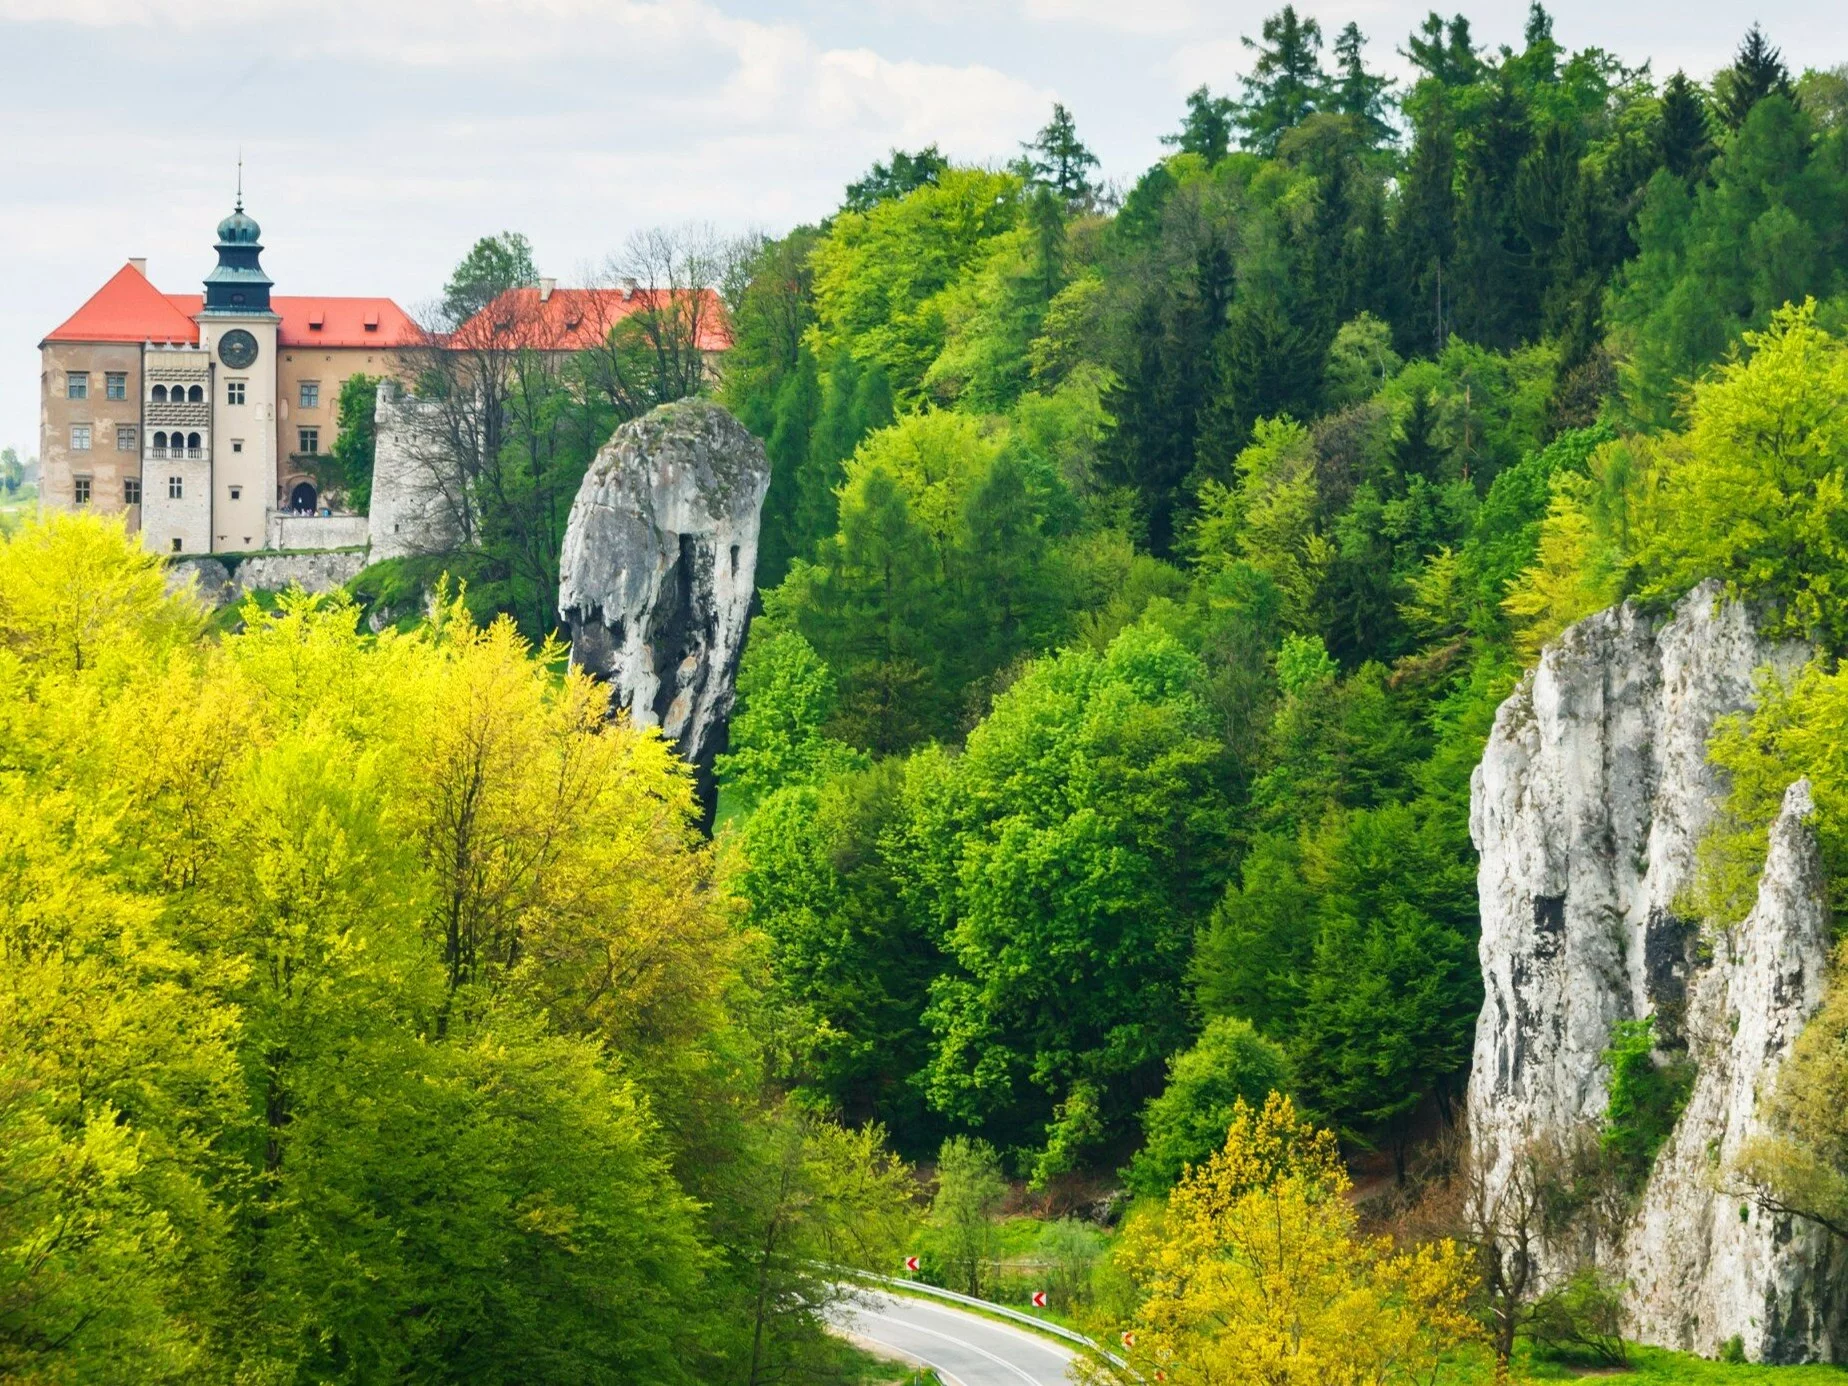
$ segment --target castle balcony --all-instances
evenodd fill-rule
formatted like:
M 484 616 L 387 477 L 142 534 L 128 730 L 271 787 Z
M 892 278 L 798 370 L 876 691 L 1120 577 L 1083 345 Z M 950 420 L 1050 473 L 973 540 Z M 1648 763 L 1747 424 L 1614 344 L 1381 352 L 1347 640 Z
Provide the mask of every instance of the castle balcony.
M 149 461 L 181 461 L 186 460 L 199 461 L 209 458 L 210 448 L 204 445 L 170 444 L 150 443 L 144 450 L 144 458 Z

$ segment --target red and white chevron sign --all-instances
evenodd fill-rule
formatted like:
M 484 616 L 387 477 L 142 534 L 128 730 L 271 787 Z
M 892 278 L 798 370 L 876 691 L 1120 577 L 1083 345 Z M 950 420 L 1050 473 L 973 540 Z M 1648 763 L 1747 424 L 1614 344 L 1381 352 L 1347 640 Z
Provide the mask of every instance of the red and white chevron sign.
M 1134 1330 L 1124 1330 L 1121 1336 L 1122 1345 L 1126 1348 L 1132 1348 L 1135 1346 L 1136 1334 Z
M 1047 1306 L 1048 1298 L 1047 1292 L 1042 1290 L 1033 1292 L 1031 1298 L 1032 1307 L 1039 1308 L 1043 1308 Z
M 906 1271 L 913 1272 L 917 1272 L 920 1267 L 920 1257 L 913 1255 L 906 1258 L 904 1263 Z

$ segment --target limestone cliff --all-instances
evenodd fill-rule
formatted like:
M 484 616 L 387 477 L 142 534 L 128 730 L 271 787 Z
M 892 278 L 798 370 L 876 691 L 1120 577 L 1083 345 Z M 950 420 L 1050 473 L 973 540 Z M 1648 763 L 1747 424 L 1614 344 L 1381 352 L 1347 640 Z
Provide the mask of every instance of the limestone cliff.
M 1697 1065 L 1694 1093 L 1639 1198 L 1612 1226 L 1571 1228 L 1542 1251 L 1543 1275 L 1555 1279 L 1585 1254 L 1626 1281 L 1631 1332 L 1642 1341 L 1715 1355 L 1735 1334 L 1755 1361 L 1830 1359 L 1848 1350 L 1848 1316 L 1826 1242 L 1810 1228 L 1765 1214 L 1727 1186 L 1730 1158 L 1756 1126 L 1756 1099 L 1821 996 L 1830 934 L 1806 784 L 1789 789 L 1750 916 L 1731 930 L 1706 929 L 1676 912 L 1693 878 L 1697 845 L 1724 793 L 1705 750 L 1716 719 L 1750 706 L 1759 667 L 1794 668 L 1807 651 L 1761 639 L 1747 611 L 1708 584 L 1688 596 L 1661 625 L 1628 602 L 1568 629 L 1500 710 L 1473 784 L 1471 832 L 1480 855 L 1481 957 L 1485 988 L 1468 1103 L 1472 1141 L 1496 1183 L 1526 1141 L 1571 1139 L 1596 1130 L 1605 1109 L 1608 1072 L 1601 1059 L 1617 1021 L 1654 1015 L 1662 1049 Z
M 615 700 L 640 724 L 660 726 L 699 773 L 703 797 L 710 808 L 712 761 L 721 748 L 753 592 L 761 507 L 770 477 L 764 448 L 725 410 L 704 400 L 668 404 L 622 426 L 592 462 L 572 508 L 561 554 L 560 617 L 571 631 L 573 662 L 614 685 Z

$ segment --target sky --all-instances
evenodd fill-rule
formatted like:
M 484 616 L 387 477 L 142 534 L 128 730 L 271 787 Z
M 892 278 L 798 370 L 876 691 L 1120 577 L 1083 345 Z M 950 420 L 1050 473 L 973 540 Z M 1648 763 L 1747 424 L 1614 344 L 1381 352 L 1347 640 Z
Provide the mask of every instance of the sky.
M 0 0 L 0 444 L 37 452 L 40 341 L 131 256 L 147 256 L 150 276 L 165 292 L 195 292 L 212 263 L 213 227 L 230 208 L 241 150 L 247 208 L 264 227 L 265 263 L 279 293 L 387 295 L 414 311 L 433 300 L 450 268 L 479 235 L 512 228 L 531 237 L 540 272 L 567 281 L 605 260 L 633 230 L 693 223 L 774 233 L 831 211 L 844 185 L 892 148 L 936 143 L 958 161 L 1005 161 L 1062 100 L 1109 177 L 1127 182 L 1158 157 L 1194 86 L 1235 93 L 1269 0 L 403 0 Z M 1744 27 L 1756 17 L 1794 69 L 1848 62 L 1848 7 L 1837 0 L 1683 0 L 1673 6 L 1558 0 L 1554 36 L 1567 47 L 1601 46 L 1628 62 L 1704 75 L 1727 63 Z M 1329 41 L 1350 19 L 1361 24 L 1375 68 L 1404 73 L 1397 50 L 1428 6 L 1399 0 L 1307 0 Z M 1518 45 L 1527 7 L 1499 0 L 1467 9 L 1479 42 Z

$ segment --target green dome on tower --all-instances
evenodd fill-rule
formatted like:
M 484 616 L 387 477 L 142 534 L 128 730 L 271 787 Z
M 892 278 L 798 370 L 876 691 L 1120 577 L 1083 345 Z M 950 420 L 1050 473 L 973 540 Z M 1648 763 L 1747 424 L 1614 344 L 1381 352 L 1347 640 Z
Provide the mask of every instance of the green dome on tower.
M 206 278 L 203 311 L 207 313 L 249 314 L 270 312 L 270 280 L 260 265 L 260 229 L 256 221 L 244 212 L 240 193 L 232 214 L 221 221 L 217 229 L 217 265 Z
M 241 198 L 232 214 L 221 221 L 217 228 L 218 245 L 222 246 L 259 245 L 260 226 L 242 210 Z

